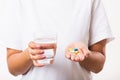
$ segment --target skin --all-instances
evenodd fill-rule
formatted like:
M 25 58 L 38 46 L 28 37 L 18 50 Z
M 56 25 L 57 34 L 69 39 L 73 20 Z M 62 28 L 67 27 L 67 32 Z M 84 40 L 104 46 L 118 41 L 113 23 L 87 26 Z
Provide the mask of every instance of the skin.
M 88 70 L 88 71 L 92 71 L 92 72 L 96 73 L 100 72 L 103 68 L 105 61 L 105 50 L 106 40 L 103 40 L 99 42 L 88 47 L 84 45 L 84 44 L 80 42 L 76 42 L 72 43 L 71 44 L 67 46 L 65 53 L 65 57 L 72 61 L 79 62 L 81 66 Z M 38 63 L 37 64 L 37 60 L 41 59 L 45 59 L 45 57 L 43 49 L 48 49 L 52 48 L 56 49 L 56 46 L 52 46 L 45 44 L 47 45 L 40 45 L 33 42 L 30 42 L 28 45 L 28 46 L 24 51 L 12 49 L 11 48 L 7 48 L 7 60 L 8 66 L 10 73 L 14 75 L 15 76 L 20 75 L 18 74 L 23 74 L 23 75 L 27 73 L 32 66 L 43 67 L 46 65 Z M 70 48 L 75 48 L 73 47 L 78 48 L 79 54 L 76 55 L 67 50 Z
M 100 72 L 103 68 L 104 67 L 105 59 L 106 58 L 105 55 L 105 50 L 106 40 L 103 40 L 87 48 L 83 43 L 78 42 L 70 44 L 66 50 L 65 56 L 67 56 L 65 57 L 73 61 L 78 62 L 79 62 L 81 66 L 85 68 L 89 71 L 91 71 L 95 73 L 96 73 Z M 76 55 L 76 54 L 70 52 L 69 49 L 70 48 L 78 48 L 79 54 Z

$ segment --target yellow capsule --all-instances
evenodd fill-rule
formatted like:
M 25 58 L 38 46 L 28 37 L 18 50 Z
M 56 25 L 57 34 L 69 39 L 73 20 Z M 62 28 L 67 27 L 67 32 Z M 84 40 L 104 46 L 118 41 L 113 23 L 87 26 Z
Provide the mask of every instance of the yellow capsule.
M 67 49 L 71 52 L 73 49 L 71 48 Z
M 74 54 L 78 54 L 79 52 L 78 51 L 74 51 Z

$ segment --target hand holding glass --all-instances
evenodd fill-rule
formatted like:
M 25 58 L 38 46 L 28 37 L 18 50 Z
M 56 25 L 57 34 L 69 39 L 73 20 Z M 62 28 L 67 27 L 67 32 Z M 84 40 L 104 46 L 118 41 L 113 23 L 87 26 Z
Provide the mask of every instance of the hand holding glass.
M 53 64 L 54 58 L 56 52 L 57 42 L 56 44 L 57 40 L 57 35 L 54 33 L 48 33 L 50 34 L 46 33 L 36 33 L 34 36 L 34 42 L 42 46 L 40 47 L 43 47 L 44 53 L 44 55 L 47 57 L 45 59 L 39 60 L 38 59 L 38 63 L 45 64 L 43 65 L 49 64 Z M 45 48 L 45 46 L 48 46 L 48 48 Z

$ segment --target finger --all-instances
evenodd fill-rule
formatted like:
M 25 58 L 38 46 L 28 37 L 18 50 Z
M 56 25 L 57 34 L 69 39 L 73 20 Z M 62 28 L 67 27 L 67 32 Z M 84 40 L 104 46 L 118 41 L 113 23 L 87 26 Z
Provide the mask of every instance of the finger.
M 76 54 L 75 56 L 75 54 L 71 54 L 71 60 L 74 61 L 75 61 Z
M 71 54 L 68 52 L 66 53 L 65 54 L 66 58 L 70 59 L 71 58 Z
M 44 52 L 44 50 L 38 49 L 30 49 L 29 47 L 29 53 L 33 55 L 38 54 L 43 54 Z
M 82 61 L 84 60 L 85 56 L 84 55 L 79 53 L 78 56 L 79 56 L 79 60 Z
M 50 43 L 46 44 L 38 44 L 40 45 L 40 49 L 55 49 L 56 48 L 56 44 L 54 43 Z
M 30 55 L 31 59 L 34 60 L 39 60 L 47 58 L 45 56 L 45 55 Z
M 87 56 L 88 58 L 88 56 L 90 52 L 89 50 L 85 49 L 81 49 L 81 50 L 86 58 Z
M 71 54 L 68 50 L 68 47 L 65 52 L 65 57 L 69 59 L 71 58 Z
M 36 42 L 31 41 L 28 45 L 31 49 L 34 49 L 38 48 L 39 50 L 40 46 L 41 45 L 34 43 Z
M 78 62 L 80 61 L 80 59 L 78 55 L 75 57 L 75 61 Z
M 41 64 L 36 61 L 38 60 L 33 60 L 33 63 L 35 67 L 42 67 L 46 65 L 42 64 Z
M 47 49 L 56 48 L 56 44 L 54 43 L 49 44 L 51 43 L 48 44 L 42 44 L 36 43 L 32 41 L 27 45 L 31 48 L 34 49 Z

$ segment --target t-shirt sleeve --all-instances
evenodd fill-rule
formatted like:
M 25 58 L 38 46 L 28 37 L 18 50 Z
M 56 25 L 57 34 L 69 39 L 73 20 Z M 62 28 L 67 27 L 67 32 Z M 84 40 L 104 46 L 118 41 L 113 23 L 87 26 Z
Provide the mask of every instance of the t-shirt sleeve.
M 112 34 L 111 29 L 109 25 L 107 17 L 105 11 L 104 7 L 101 1 L 102 0 L 93 0 L 93 2 L 91 14 L 91 21 L 90 30 L 90 34 L 89 45 L 92 45 L 104 39 L 107 39 L 107 43 L 108 42 L 114 39 L 113 35 Z
M 0 31 L 0 45 L 4 47 L 9 48 L 20 50 L 22 50 L 22 46 L 21 48 L 22 45 L 22 41 L 20 40 L 21 38 L 20 33 L 18 29 L 15 29 L 18 27 L 10 27 L 10 26 L 6 24 L 7 25 L 1 25 L 4 26 Z M 7 26 L 7 27 L 6 28 L 6 26 Z M 9 26 L 9 27 L 8 28 L 8 26 Z

